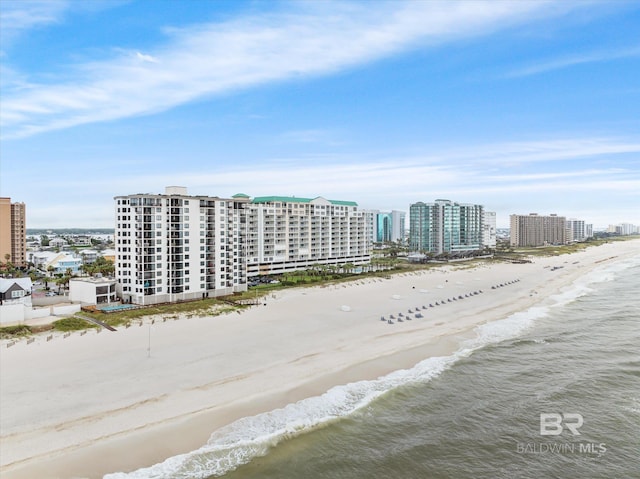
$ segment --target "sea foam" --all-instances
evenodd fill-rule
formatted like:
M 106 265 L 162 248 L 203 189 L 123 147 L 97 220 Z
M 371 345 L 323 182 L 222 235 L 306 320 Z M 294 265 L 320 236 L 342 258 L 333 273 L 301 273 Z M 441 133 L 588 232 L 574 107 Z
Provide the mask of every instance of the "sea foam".
M 409 369 L 399 370 L 373 380 L 360 381 L 334 387 L 322 395 L 308 398 L 268 412 L 240 419 L 214 432 L 205 446 L 188 453 L 171 457 L 160 463 L 128 473 L 120 472 L 108 474 L 103 479 L 203 479 L 213 476 L 220 476 L 250 462 L 253 458 L 266 455 L 272 447 L 283 441 L 311 431 L 347 416 L 368 405 L 377 398 L 389 391 L 405 385 L 427 382 L 440 375 L 458 361 L 471 355 L 474 351 L 489 345 L 518 337 L 535 325 L 536 320 L 548 316 L 550 308 L 561 307 L 592 291 L 589 285 L 614 279 L 617 272 L 640 264 L 640 256 L 625 262 L 619 262 L 597 268 L 579 279 L 564 291 L 551 297 L 548 305 L 533 307 L 525 311 L 515 313 L 504 319 L 489 322 L 475 328 L 476 336 L 462 343 L 459 349 L 450 356 L 427 358 Z
M 476 328 L 477 337 L 464 343 L 460 349 L 450 356 L 428 358 L 408 369 L 398 370 L 376 379 L 360 381 L 334 387 L 322 395 L 305 399 L 279 409 L 238 420 L 214 432 L 205 446 L 188 453 L 171 457 L 161 463 L 129 473 L 114 473 L 106 475 L 104 479 L 202 479 L 212 476 L 220 476 L 260 456 L 267 454 L 270 449 L 282 441 L 311 431 L 347 416 L 364 407 L 383 394 L 398 387 L 415 383 L 424 383 L 438 376 L 457 361 L 468 356 L 476 349 L 515 337 L 533 325 L 534 320 L 546 314 L 547 308 L 533 308 L 528 311 L 517 313 L 505 319 L 488 323 Z

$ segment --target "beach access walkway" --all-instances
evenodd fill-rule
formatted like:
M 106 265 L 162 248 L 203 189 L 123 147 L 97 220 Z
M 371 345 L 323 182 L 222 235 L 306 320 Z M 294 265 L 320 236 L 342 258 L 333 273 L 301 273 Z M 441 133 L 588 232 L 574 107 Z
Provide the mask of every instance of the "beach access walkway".
M 111 331 L 117 331 L 117 329 L 103 322 L 87 316 L 79 314 L 74 315 L 88 322 L 95 324 Z

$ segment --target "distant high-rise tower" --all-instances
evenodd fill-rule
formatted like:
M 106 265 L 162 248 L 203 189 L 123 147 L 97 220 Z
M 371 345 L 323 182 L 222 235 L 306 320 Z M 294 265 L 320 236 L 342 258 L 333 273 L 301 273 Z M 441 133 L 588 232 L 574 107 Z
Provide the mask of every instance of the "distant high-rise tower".
M 567 231 L 566 218 L 552 214 L 548 216 L 542 216 L 535 213 L 527 215 L 510 215 L 510 245 L 524 247 L 529 246 L 537 246 L 563 244 L 567 243 Z
M 404 242 L 405 226 L 405 212 L 394 210 L 390 212 L 376 212 L 375 217 L 376 224 L 375 229 L 375 241 L 380 243 L 387 242 Z
M 16 266 L 21 267 L 26 266 L 26 207 L 24 203 L 11 203 L 10 198 L 4 197 L 0 199 L 0 262 L 5 263 L 9 262 Z
M 475 204 L 464 204 L 441 199 L 431 203 L 418 202 L 410 206 L 410 229 L 409 244 L 411 251 L 430 252 L 435 254 L 463 252 L 481 250 L 483 241 L 484 206 Z
M 566 221 L 567 229 L 567 241 L 584 241 L 587 237 L 586 230 L 586 226 L 584 220 L 573 219 L 569 219 Z
M 483 234 L 483 240 L 482 238 L 483 247 L 492 249 L 496 249 L 496 213 L 494 212 L 484 211 Z

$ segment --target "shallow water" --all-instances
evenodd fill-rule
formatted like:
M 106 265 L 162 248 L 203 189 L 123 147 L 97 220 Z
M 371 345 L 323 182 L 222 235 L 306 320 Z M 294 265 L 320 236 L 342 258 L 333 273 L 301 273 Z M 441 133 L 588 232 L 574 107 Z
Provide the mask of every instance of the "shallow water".
M 640 257 L 632 261 L 601 267 L 552 300 L 548 306 L 534 308 L 479 327 L 476 337 L 451 356 L 425 360 L 413 368 L 392 373 L 380 379 L 339 386 L 318 397 L 301 401 L 276 411 L 244 419 L 216 432 L 207 445 L 199 450 L 129 474 L 112 474 L 109 479 L 124 477 L 259 479 L 278 478 L 505 478 L 640 477 L 640 280 Z M 540 414 L 575 414 L 566 418 L 559 435 L 541 434 Z M 575 436 L 568 426 L 577 424 L 579 414 L 583 421 Z M 558 432 L 559 425 L 549 424 L 544 432 Z

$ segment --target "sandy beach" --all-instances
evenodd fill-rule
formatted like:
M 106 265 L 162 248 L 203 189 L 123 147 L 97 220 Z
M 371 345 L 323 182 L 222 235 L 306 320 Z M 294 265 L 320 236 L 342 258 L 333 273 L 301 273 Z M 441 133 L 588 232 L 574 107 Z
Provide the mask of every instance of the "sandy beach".
M 8 349 L 5 341 L 0 349 L 0 465 L 3 479 L 24 478 L 98 478 L 109 472 L 134 470 L 203 446 L 213 431 L 237 419 L 274 409 L 327 391 L 331 386 L 377 377 L 414 364 L 425 358 L 449 354 L 459 348 L 460 342 L 474 336 L 474 327 L 544 303 L 596 267 L 640 254 L 640 239 L 607 244 L 570 255 L 534 259 L 528 264 L 486 263 L 444 265 L 427 271 L 394 275 L 387 279 L 362 279 L 341 285 L 285 290 L 266 297 L 264 303 L 241 312 L 209 317 L 149 322 L 131 328 L 56 337 L 49 342 L 44 335 L 30 344 L 23 340 Z M 413 317 L 397 323 L 398 313 Z M 395 316 L 394 325 L 379 319 Z M 423 317 L 414 317 L 418 307 Z

